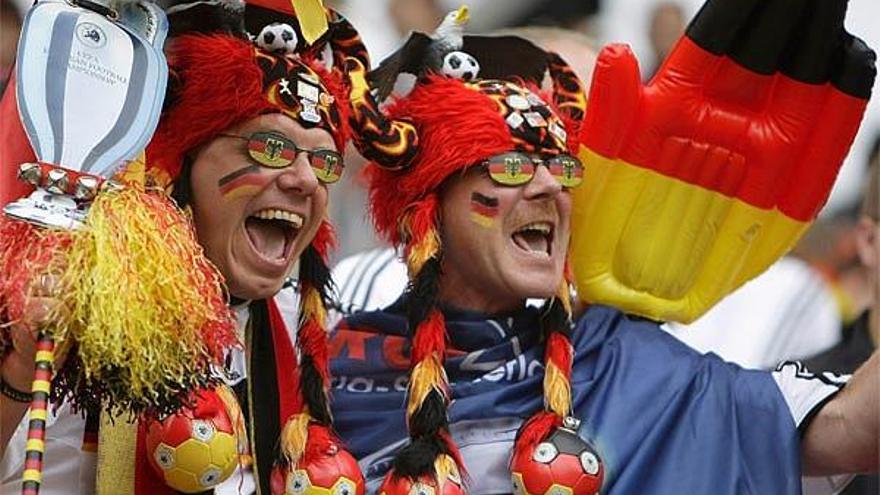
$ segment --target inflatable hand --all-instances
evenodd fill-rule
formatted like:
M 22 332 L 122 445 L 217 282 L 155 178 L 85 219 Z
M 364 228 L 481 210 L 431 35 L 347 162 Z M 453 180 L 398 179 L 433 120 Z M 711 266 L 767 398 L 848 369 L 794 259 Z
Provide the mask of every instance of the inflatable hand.
M 661 320 L 693 321 L 728 293 L 760 273 L 792 247 L 824 203 L 860 123 L 875 76 L 875 55 L 863 42 L 843 30 L 846 0 L 711 0 L 705 4 L 649 85 L 642 86 L 637 63 L 627 46 L 611 45 L 600 54 L 592 83 L 580 154 L 588 172 L 582 187 L 575 190 L 571 260 L 582 300 L 610 304 L 629 312 Z

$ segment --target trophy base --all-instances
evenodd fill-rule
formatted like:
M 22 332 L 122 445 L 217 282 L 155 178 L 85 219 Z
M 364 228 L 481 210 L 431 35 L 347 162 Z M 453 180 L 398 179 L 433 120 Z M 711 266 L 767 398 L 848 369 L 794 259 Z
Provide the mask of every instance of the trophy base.
M 51 228 L 72 230 L 81 227 L 85 222 L 86 209 L 77 205 L 73 197 L 65 194 L 54 194 L 38 187 L 30 196 L 10 203 L 4 207 L 3 212 L 8 216 L 14 219 L 30 223 L 45 228 Z

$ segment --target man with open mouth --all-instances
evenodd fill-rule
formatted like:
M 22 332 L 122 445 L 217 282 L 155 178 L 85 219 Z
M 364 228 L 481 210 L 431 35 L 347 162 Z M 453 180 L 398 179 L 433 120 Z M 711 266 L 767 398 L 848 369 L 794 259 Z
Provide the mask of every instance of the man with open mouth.
M 197 236 L 206 253 L 224 275 L 231 302 L 239 317 L 245 349 L 229 354 L 230 384 L 243 411 L 247 447 L 237 473 L 214 487 L 215 493 L 282 493 L 299 480 L 299 472 L 331 459 L 342 467 L 323 473 L 354 494 L 361 479 L 355 462 L 335 439 L 330 427 L 324 305 L 330 283 L 326 260 L 334 239 L 327 217 L 328 187 L 340 179 L 343 169 L 342 154 L 348 135 L 348 98 L 342 62 L 359 37 L 350 24 L 335 12 L 319 10 L 326 32 L 309 35 L 317 18 L 297 16 L 291 1 L 257 1 L 246 3 L 243 13 L 226 3 L 198 2 L 177 6 L 168 11 L 170 22 L 190 29 L 174 32 L 167 50 L 177 85 L 156 135 L 147 152 L 147 163 L 160 181 L 164 173 L 173 180 L 173 198 L 190 207 Z M 272 299 L 290 277 L 295 280 L 297 314 L 284 319 Z M 170 470 L 160 465 L 155 476 L 177 490 Z
M 79 450 L 84 421 L 67 411 L 49 426 L 47 465 L 42 493 L 131 493 L 140 494 L 205 493 L 226 494 L 281 493 L 312 475 L 311 483 L 326 482 L 339 493 L 363 494 L 362 478 L 352 457 L 341 446 L 330 429 L 325 319 L 330 274 L 325 261 L 335 239 L 326 217 L 329 187 L 340 178 L 344 167 L 341 153 L 348 138 L 348 97 L 343 64 L 348 56 L 366 57 L 354 28 L 333 10 L 295 11 L 290 0 L 240 3 L 207 1 L 179 4 L 167 10 L 171 28 L 166 48 L 171 74 L 166 102 L 158 129 L 146 151 L 147 187 L 164 187 L 182 208 L 190 212 L 199 243 L 223 276 L 230 304 L 238 319 L 241 346 L 227 350 L 226 368 L 215 370 L 226 386 L 194 393 L 192 405 L 167 418 L 141 418 L 134 425 L 121 418 L 100 427 L 97 458 Z M 287 325 L 273 299 L 290 278 L 295 279 L 296 311 Z M 9 476 L 11 492 L 20 481 L 21 472 Z M 24 459 L 23 455 L 7 452 L 7 459 Z
M 355 144 L 372 161 L 367 168 L 371 214 L 378 231 L 401 252 L 410 277 L 406 292 L 388 308 L 347 316 L 331 337 L 335 426 L 363 468 L 369 492 L 390 495 L 422 493 L 537 494 L 799 494 L 801 472 L 821 475 L 877 469 L 880 421 L 876 389 L 880 358 L 878 354 L 849 381 L 831 374 L 813 375 L 794 362 L 773 373 L 746 370 L 692 350 L 661 330 L 657 322 L 598 303 L 582 309 L 572 302 L 567 264 L 580 258 L 568 249 L 572 229 L 589 230 L 593 225 L 571 225 L 573 192 L 630 165 L 623 158 L 636 157 L 666 189 L 651 191 L 637 173 L 614 185 L 621 198 L 653 193 L 658 217 L 670 202 L 688 206 L 678 210 L 688 214 L 741 197 L 740 183 L 729 185 L 726 178 L 781 150 L 796 157 L 810 150 L 810 167 L 827 171 L 839 166 L 859 121 L 874 79 L 873 52 L 842 29 L 846 2 L 814 2 L 709 0 L 652 83 L 642 88 L 634 58 L 623 47 L 610 47 L 599 57 L 588 110 L 580 82 L 562 60 L 517 38 L 466 36 L 440 54 L 437 38 L 418 33 L 369 76 L 377 95 L 402 90 L 381 115 L 355 122 Z M 802 115 L 839 96 L 840 126 Z M 407 142 L 379 141 L 373 136 L 407 124 L 414 133 Z M 650 230 L 650 218 L 630 223 L 611 200 L 608 215 L 635 229 Z M 694 199 L 675 193 L 683 184 L 726 194 Z M 761 126 L 765 115 L 739 106 L 754 97 L 764 103 L 771 125 Z M 610 263 L 627 258 L 628 245 L 608 247 Z M 396 85 L 402 72 L 417 76 L 411 90 Z M 813 130 L 835 133 L 816 150 Z M 761 201 L 766 182 L 742 188 Z M 607 155 L 608 169 L 585 170 L 583 159 L 593 166 Z M 669 241 L 687 244 L 689 230 L 683 229 Z M 528 298 L 544 298 L 543 308 L 526 307 Z M 742 237 L 758 235 L 757 221 Z M 461 61 L 468 61 L 469 75 L 462 78 Z M 819 179 L 813 168 L 802 180 Z

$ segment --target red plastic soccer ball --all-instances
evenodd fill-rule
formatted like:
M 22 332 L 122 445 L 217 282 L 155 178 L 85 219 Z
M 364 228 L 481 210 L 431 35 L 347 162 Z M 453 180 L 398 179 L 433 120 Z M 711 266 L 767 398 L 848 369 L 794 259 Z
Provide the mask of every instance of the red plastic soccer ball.
M 565 426 L 557 428 L 546 440 L 538 444 L 531 452 L 525 451 L 515 452 L 511 464 L 512 481 L 515 495 L 597 495 L 601 487 L 604 475 L 604 467 L 595 449 L 575 432 L 579 422 L 573 418 L 566 418 Z
M 274 467 L 271 477 L 271 489 L 273 495 L 365 495 L 365 484 L 363 476 L 353 456 L 345 450 L 339 448 L 336 444 L 332 444 L 326 454 L 305 465 L 289 471 L 279 466 Z
M 387 474 L 379 491 L 380 495 L 467 495 L 458 469 L 453 466 L 449 473 L 445 482 L 443 483 L 442 490 L 439 490 L 437 480 L 432 476 L 423 476 L 415 481 L 407 477 L 394 477 L 392 471 Z
M 197 397 L 195 406 L 191 409 L 185 409 L 160 421 L 153 421 L 147 427 L 145 443 L 150 465 L 159 476 L 169 487 L 184 493 L 197 493 L 213 488 L 228 478 L 240 463 L 239 456 L 243 441 L 246 449 L 246 440 L 238 438 L 235 418 L 240 418 L 241 412 L 236 403 L 227 404 L 213 391 L 202 391 Z M 230 411 L 230 406 L 236 410 Z

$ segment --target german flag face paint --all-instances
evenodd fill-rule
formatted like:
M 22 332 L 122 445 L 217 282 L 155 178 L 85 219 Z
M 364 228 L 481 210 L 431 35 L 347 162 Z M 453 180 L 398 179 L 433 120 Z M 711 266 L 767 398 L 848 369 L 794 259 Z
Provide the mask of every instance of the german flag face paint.
M 487 158 L 483 163 L 487 170 L 491 179 L 498 184 L 508 186 L 517 186 L 525 184 L 532 180 L 536 172 L 536 166 L 545 164 L 553 177 L 565 188 L 572 188 L 580 185 L 583 179 L 583 167 L 577 158 L 567 155 L 559 155 L 546 160 L 537 159 L 520 152 L 507 152 Z
M 495 225 L 495 219 L 499 213 L 499 202 L 498 198 L 486 196 L 478 192 L 473 192 L 471 196 L 470 208 L 471 212 L 471 220 L 482 227 L 489 228 Z
M 257 194 L 266 184 L 270 178 L 261 174 L 262 168 L 257 165 L 249 165 L 224 176 L 218 180 L 218 185 L 221 194 L 225 199 L 229 200 L 244 196 L 253 195 Z
M 256 132 L 248 137 L 226 134 L 220 136 L 246 140 L 248 154 L 254 161 L 265 167 L 272 168 L 284 168 L 292 165 L 298 153 L 307 153 L 309 164 L 319 181 L 325 184 L 335 183 L 340 179 L 344 170 L 344 164 L 342 155 L 336 151 L 327 149 L 305 149 L 299 147 L 285 135 L 277 132 Z
M 579 155 L 594 178 L 573 193 L 574 207 L 571 259 L 581 297 L 655 319 L 688 322 L 698 317 L 728 293 L 765 270 L 796 243 L 824 203 L 858 129 L 876 75 L 874 52 L 844 28 L 847 0 L 707 0 L 648 86 L 642 85 L 636 59 L 627 47 L 613 44 L 602 51 L 596 65 L 587 114 L 579 136 L 583 146 Z

